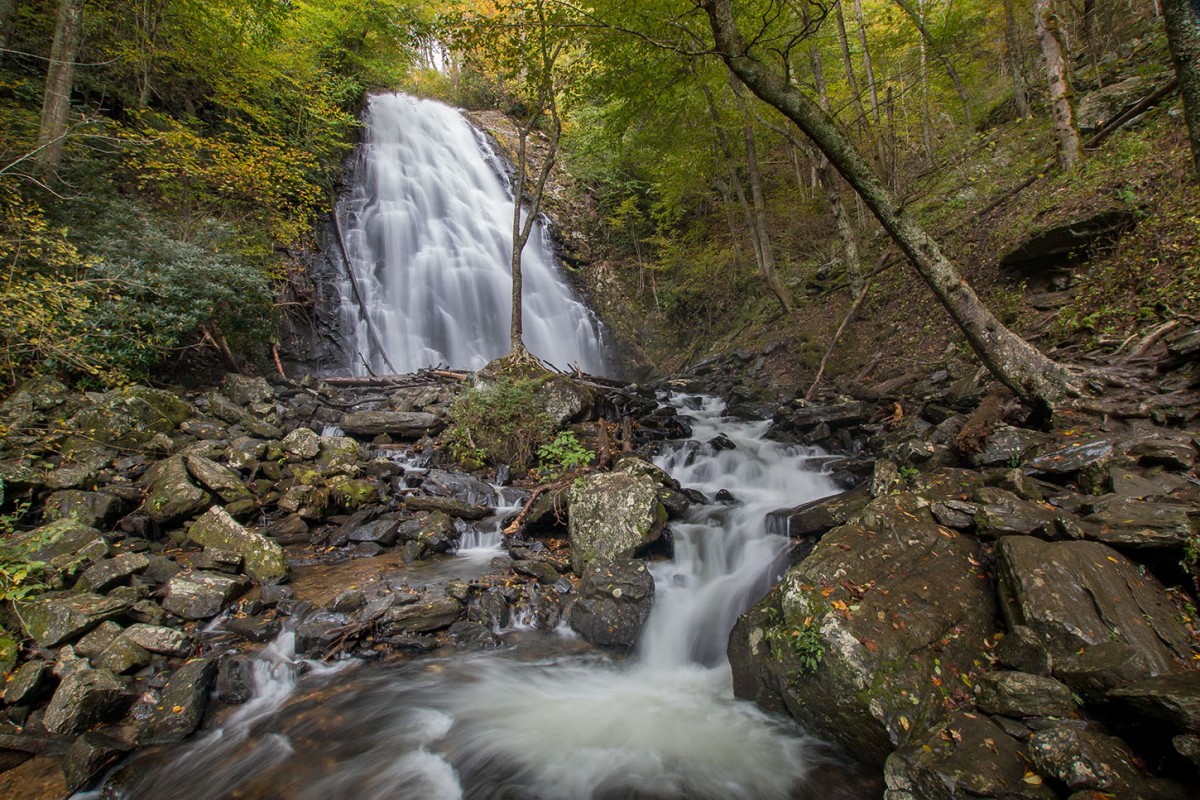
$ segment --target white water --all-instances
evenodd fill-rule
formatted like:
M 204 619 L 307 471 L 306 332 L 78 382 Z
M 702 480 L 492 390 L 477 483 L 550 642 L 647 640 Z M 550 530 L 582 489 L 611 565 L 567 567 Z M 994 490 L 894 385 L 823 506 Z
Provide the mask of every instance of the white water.
M 658 595 L 638 653 L 626 662 L 611 662 L 565 637 L 535 639 L 553 652 L 538 662 L 520 661 L 521 650 L 414 662 L 411 666 L 363 667 L 291 694 L 287 670 L 282 681 L 265 680 L 265 696 L 236 713 L 220 732 L 197 741 L 129 788 L 126 798 L 213 800 L 230 796 L 323 800 L 330 797 L 524 800 L 785 800 L 836 795 L 837 787 L 804 780 L 825 757 L 821 747 L 790 724 L 733 698 L 724 642 L 737 615 L 765 589 L 788 542 L 764 533 L 766 513 L 832 492 L 826 479 L 809 468 L 807 451 L 763 440 L 765 424 L 721 419 L 718 402 L 706 399 L 692 418 L 696 442 L 676 448 L 658 460 L 684 484 L 713 495 L 722 488 L 731 492 L 739 504 L 695 506 L 685 522 L 674 524 L 676 559 L 654 566 Z M 733 450 L 713 452 L 702 444 L 721 432 L 737 445 Z
M 353 269 L 371 325 L 387 356 L 379 352 L 349 279 L 342 281 L 342 329 L 348 333 L 353 373 L 410 372 L 437 365 L 474 370 L 508 351 L 511 311 L 512 200 L 500 165 L 483 137 L 456 110 L 439 103 L 395 93 L 372 96 L 367 113 L 367 131 L 353 180 L 353 193 L 340 210 Z M 563 369 L 575 364 L 596 375 L 606 371 L 601 329 L 593 313 L 579 301 L 556 266 L 548 238 L 537 223 L 522 256 L 524 342 L 534 354 Z

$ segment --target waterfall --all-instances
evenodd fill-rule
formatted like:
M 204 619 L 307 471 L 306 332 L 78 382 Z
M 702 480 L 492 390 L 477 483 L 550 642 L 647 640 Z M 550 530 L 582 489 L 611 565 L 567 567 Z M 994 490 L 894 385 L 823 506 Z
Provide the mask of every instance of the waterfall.
M 373 95 L 366 114 L 366 134 L 353 175 L 353 190 L 338 208 L 352 279 L 346 274 L 341 289 L 341 317 L 353 373 L 413 372 L 431 365 L 473 370 L 508 352 L 511 317 L 512 200 L 502 166 L 484 137 L 457 111 L 440 103 L 399 94 Z M 524 342 L 533 353 L 561 369 L 576 364 L 589 373 L 602 374 L 606 368 L 601 324 L 570 288 L 556 263 L 546 230 L 537 222 L 522 255 Z

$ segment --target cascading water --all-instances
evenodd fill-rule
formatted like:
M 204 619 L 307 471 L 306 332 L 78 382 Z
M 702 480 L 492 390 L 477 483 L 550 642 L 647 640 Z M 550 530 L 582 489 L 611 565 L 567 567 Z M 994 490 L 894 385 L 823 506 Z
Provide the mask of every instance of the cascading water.
M 733 503 L 695 506 L 683 522 L 673 524 L 676 558 L 652 566 L 658 593 L 638 651 L 625 661 L 613 661 L 566 633 L 512 632 L 509 647 L 499 653 L 453 655 L 401 664 L 364 664 L 341 674 L 335 684 L 315 678 L 311 689 L 302 681 L 293 697 L 268 720 L 255 715 L 253 738 L 269 738 L 274 746 L 258 749 L 253 775 L 245 775 L 240 756 L 228 768 L 196 751 L 216 747 L 211 737 L 184 747 L 181 754 L 144 772 L 169 774 L 170 780 L 134 780 L 118 797 L 217 800 L 222 798 L 320 800 L 330 797 L 439 800 L 521 798 L 525 800 L 777 800 L 868 796 L 824 776 L 806 783 L 815 766 L 827 762 L 826 749 L 790 724 L 733 698 L 724 644 L 736 616 L 764 590 L 787 547 L 787 539 L 766 534 L 764 520 L 769 511 L 828 494 L 835 488 L 811 467 L 809 451 L 764 440 L 765 425 L 722 418 L 717 400 L 690 398 L 695 440 L 671 448 L 657 462 L 683 483 L 713 496 L 723 488 L 734 497 Z M 721 432 L 737 446 L 723 451 L 704 444 Z M 162 787 L 186 786 L 176 794 Z M 124 774 L 139 774 L 136 762 Z
M 352 373 L 411 372 L 434 365 L 474 370 L 507 352 L 510 338 L 511 292 L 512 200 L 501 165 L 484 138 L 459 112 L 437 102 L 396 94 L 373 95 L 366 115 L 367 131 L 353 178 L 353 193 L 339 206 L 353 278 L 345 278 L 341 291 L 342 320 L 352 363 L 345 365 Z M 534 354 L 562 369 L 576 363 L 588 373 L 603 374 L 606 368 L 601 326 L 591 311 L 579 301 L 556 266 L 548 237 L 537 223 L 522 256 L 524 342 Z

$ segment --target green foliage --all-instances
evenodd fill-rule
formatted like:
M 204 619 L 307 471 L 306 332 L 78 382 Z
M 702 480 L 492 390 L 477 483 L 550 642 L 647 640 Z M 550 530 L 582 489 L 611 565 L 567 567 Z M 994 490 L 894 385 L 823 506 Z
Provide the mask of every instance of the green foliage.
M 824 649 L 819 628 L 815 625 L 815 616 L 810 616 L 805 619 L 804 624 L 798 627 L 790 627 L 783 624 L 775 610 L 771 608 L 767 620 L 773 623 L 765 629 L 764 636 L 768 642 L 773 658 L 781 664 L 788 665 L 787 678 L 794 682 L 816 671 L 824 655 Z
M 590 464 L 595 454 L 580 443 L 573 431 L 560 431 L 553 440 L 540 446 L 537 451 L 539 462 L 538 470 L 540 478 L 545 481 L 553 481 L 575 470 Z
M 538 403 L 536 391 L 541 381 L 502 377 L 486 388 L 472 388 L 464 391 L 449 408 L 449 426 L 442 436 L 452 455 L 461 462 L 498 465 L 507 464 L 515 470 L 528 469 L 537 450 L 554 434 L 554 422 Z
M 1196 590 L 1200 592 L 1200 535 L 1192 532 L 1185 543 L 1180 565 L 1191 579 Z
M 45 562 L 32 558 L 32 553 L 52 541 L 53 529 L 45 536 L 14 544 L 12 540 L 18 524 L 28 509 L 29 503 L 24 501 L 18 503 L 13 511 L 0 515 L 0 601 L 18 601 L 46 589 L 45 584 L 40 579 L 48 567 Z M 0 480 L 0 505 L 3 501 L 3 482 Z

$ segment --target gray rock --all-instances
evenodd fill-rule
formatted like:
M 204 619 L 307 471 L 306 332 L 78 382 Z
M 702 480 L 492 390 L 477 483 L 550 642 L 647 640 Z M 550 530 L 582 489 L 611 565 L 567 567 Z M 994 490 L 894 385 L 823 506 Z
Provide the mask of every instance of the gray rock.
M 301 427 L 290 432 L 282 441 L 282 447 L 285 452 L 304 460 L 315 459 L 320 453 L 320 438 L 315 432 L 308 428 Z
M 956 710 L 947 721 L 894 752 L 885 763 L 886 800 L 967 800 L 971 798 L 1008 798 L 1012 800 L 1054 800 L 1058 795 L 1039 780 L 1033 783 L 1026 781 L 1027 764 L 1023 748 L 993 721 L 982 715 Z
M 43 722 L 47 730 L 53 733 L 66 735 L 80 733 L 95 724 L 110 721 L 120 714 L 125 704 L 125 685 L 112 673 L 105 669 L 76 669 L 64 677 L 46 709 Z
M 535 395 L 537 403 L 551 418 L 557 427 L 561 427 L 569 423 L 584 420 L 589 416 L 595 403 L 595 395 L 593 391 L 577 383 L 564 375 L 554 375 L 540 385 L 537 389 Z
M 123 630 L 122 626 L 112 621 L 104 621 L 77 641 L 74 646 L 75 652 L 82 657 L 90 659 L 99 655 Z
M 1072 711 L 1072 699 L 1070 687 L 1052 678 L 1015 671 L 998 671 L 984 674 L 976 683 L 975 690 L 978 707 L 985 712 L 1018 718 L 1036 717 L 1041 718 L 1065 717 Z
M 1084 93 L 1077 104 L 1076 117 L 1080 133 L 1086 136 L 1094 133 L 1155 90 L 1154 80 L 1144 76 L 1133 76 L 1108 84 L 1101 88 Z
M 1176 613 L 1160 584 L 1118 552 L 1102 544 L 1088 541 L 1046 542 L 1031 537 L 1011 536 L 1001 539 L 996 546 L 999 595 L 1008 626 L 1027 625 L 1039 634 L 1056 660 L 1066 658 L 1082 648 L 1108 641 L 1124 641 L 1138 650 L 1154 674 L 1171 671 L 1192 658 L 1191 638 L 1176 618 Z
M 199 484 L 219 496 L 224 502 L 229 503 L 252 498 L 252 494 L 234 471 L 198 454 L 189 454 L 184 458 L 188 471 Z
M 1053 674 L 1088 704 L 1099 704 L 1105 701 L 1110 691 L 1150 677 L 1150 671 L 1139 651 L 1124 642 L 1102 642 L 1062 659 L 1055 667 Z
M 972 530 L 975 525 L 975 516 L 980 509 L 977 504 L 959 500 L 947 500 L 933 503 L 931 509 L 934 517 L 939 524 L 960 530 Z
M 255 684 L 254 673 L 255 658 L 232 654 L 228 654 L 221 658 L 217 671 L 216 684 L 217 697 L 220 702 L 230 705 L 244 704 L 253 697 Z
M 330 603 L 328 607 L 329 610 L 336 613 L 347 614 L 358 611 L 365 607 L 366 603 L 366 598 L 362 589 L 356 588 L 349 588 L 338 594 Z
M 248 530 L 233 519 L 223 508 L 214 507 L 192 525 L 188 532 L 188 538 L 204 547 L 235 552 L 243 557 L 246 573 L 260 584 L 283 582 L 288 577 L 289 567 L 287 558 L 279 544 L 265 536 Z
M 899 490 L 901 482 L 898 464 L 889 459 L 880 459 L 875 462 L 871 478 L 869 482 L 869 491 L 872 498 L 876 498 L 887 495 Z
M 69 519 L 87 527 L 98 527 L 114 520 L 121 515 L 124 505 L 120 498 L 108 493 L 84 491 L 70 489 L 55 492 L 46 499 L 43 509 L 43 519 L 48 522 L 63 519 Z
M 497 502 L 496 491 L 491 485 L 470 475 L 430 468 L 421 484 L 421 489 L 429 495 L 441 497 L 452 497 L 474 506 L 493 507 Z
M 1065 725 L 1034 733 L 1027 745 L 1028 757 L 1038 772 L 1066 784 L 1071 790 L 1093 790 L 1115 794 L 1119 797 L 1148 798 L 1154 796 L 1145 791 L 1140 773 L 1134 765 L 1133 757 L 1125 743 L 1115 738 Z
M 385 636 L 401 633 L 422 633 L 446 628 L 458 620 L 464 611 L 464 605 L 450 596 L 424 596 L 419 602 L 401 606 L 393 606 L 383 613 L 377 623 L 378 630 Z
M 995 429 L 988 437 L 982 449 L 969 455 L 969 459 L 973 466 L 982 468 L 1000 466 L 1009 466 L 1020 463 L 1026 456 L 1044 444 L 1047 440 L 1046 436 L 1027 429 L 1008 426 L 1002 426 Z
M 369 436 L 384 434 L 403 439 L 415 439 L 440 432 L 446 425 L 438 415 L 426 412 L 407 412 L 375 410 L 349 413 L 343 416 L 339 425 L 347 434 Z
M 665 528 L 667 513 L 658 496 L 658 486 L 651 478 L 624 473 L 600 473 L 586 476 L 569 490 L 570 513 L 569 528 L 572 568 L 579 575 L 593 561 L 631 558 L 642 548 L 656 542 Z
M 1129 454 L 1144 466 L 1160 466 L 1175 470 L 1190 470 L 1196 463 L 1196 448 L 1192 443 L 1185 441 L 1162 439 L 1147 439 L 1138 441 L 1129 449 Z
M 90 788 L 108 767 L 131 749 L 131 745 L 109 736 L 94 732 L 88 732 L 77 738 L 64 755 L 62 762 L 62 769 L 68 793 L 74 793 L 80 790 Z
M 793 508 L 772 512 L 768 517 L 767 525 L 769 531 L 781 535 L 800 537 L 818 536 L 833 528 L 846 523 L 854 514 L 862 510 L 871 499 L 868 486 L 864 483 L 854 489 L 797 506 Z
M 328 472 L 357 470 L 357 465 L 364 460 L 364 454 L 362 446 L 352 438 L 344 436 L 322 436 L 319 440 L 319 450 L 317 461 L 322 470 Z
M 579 598 L 571 609 L 569 620 L 571 627 L 588 641 L 601 646 L 630 647 L 637 643 L 652 605 L 655 587 L 653 578 L 643 561 L 635 560 L 614 560 L 603 562 L 592 562 L 585 572 L 578 588 Z
M 207 703 L 208 694 L 216 668 L 216 660 L 211 658 L 198 658 L 185 663 L 170 676 L 152 713 L 140 737 L 141 744 L 158 744 L 179 741 L 194 732 L 202 720 Z
M 212 502 L 212 495 L 196 486 L 191 481 L 182 457 L 174 456 L 152 465 L 143 476 L 143 484 L 148 492 L 142 508 L 150 518 L 161 525 L 168 526 L 185 520 L 203 511 Z
M 125 637 L 117 636 L 93 661 L 94 666 L 108 670 L 118 675 L 137 669 L 150 663 L 150 655 L 147 651 Z
M 1015 534 L 1042 534 L 1053 529 L 1058 514 L 1034 503 L 1022 500 L 1010 491 L 986 486 L 975 494 L 980 504 L 975 516 L 977 531 L 982 538 L 995 538 Z
M 420 511 L 441 512 L 450 516 L 475 521 L 483 519 L 491 515 L 495 509 L 472 505 L 454 498 L 429 496 L 410 495 L 404 497 L 404 505 L 411 510 Z
M 1183 548 L 1194 534 L 1194 528 L 1188 516 L 1189 506 L 1180 504 L 1156 503 L 1112 495 L 1090 503 L 1093 512 L 1083 519 L 1094 526 L 1089 532 L 1089 537 L 1107 544 L 1136 548 Z
M 77 638 L 102 622 L 121 614 L 132 604 L 121 599 L 86 593 L 68 594 L 44 595 L 22 604 L 21 611 L 22 626 L 27 634 L 43 647 L 54 647 Z
M 443 513 L 436 512 L 429 514 L 422 514 L 412 519 L 402 522 L 396 530 L 398 540 L 417 545 L 427 551 L 440 552 L 450 552 L 456 549 L 459 537 L 453 518 Z
M 102 395 L 89 407 L 81 411 L 68 421 L 66 429 L 78 432 L 79 438 L 89 445 L 98 443 L 126 450 L 139 450 L 149 443 L 156 434 L 168 434 L 192 414 L 192 407 L 170 392 L 137 386 L 115 390 Z M 67 442 L 68 449 L 73 449 L 75 442 Z
M 400 524 L 398 520 L 382 519 L 361 526 L 351 531 L 347 537 L 350 542 L 374 542 L 383 546 L 392 546 L 396 541 Z
M 189 637 L 180 630 L 164 626 L 139 623 L 131 626 L 123 631 L 122 637 L 153 653 L 179 657 L 188 655 L 191 651 L 193 646 Z
M 168 581 L 162 606 L 169 612 L 185 619 L 204 619 L 217 615 L 225 604 L 248 588 L 245 580 L 235 576 L 192 570 L 186 570 Z
M 48 682 L 47 674 L 51 667 L 45 660 L 37 659 L 28 661 L 15 671 L 9 681 L 4 685 L 3 694 L 4 702 L 9 705 L 17 705 L 34 701 Z
M 274 391 L 270 385 L 264 378 L 257 376 L 248 376 L 235 373 L 227 373 L 223 379 L 221 385 L 222 393 L 232 401 L 244 406 L 269 402 L 274 400 Z
M 1099 465 L 1107 466 L 1111 462 L 1114 452 L 1114 442 L 1107 438 L 1096 438 L 1072 443 L 1043 453 L 1025 462 L 1022 466 L 1027 473 L 1049 477 L 1068 477 L 1076 474 L 1087 468 Z
M 132 575 L 142 572 L 148 568 L 149 564 L 147 557 L 139 553 L 122 553 L 112 558 L 97 562 L 84 571 L 76 581 L 76 589 L 87 592 L 104 592 L 129 579 Z
M 907 493 L 875 498 L 854 521 L 827 532 L 807 559 L 789 569 L 780 585 L 737 622 L 728 644 L 736 695 L 775 709 L 786 709 L 807 730 L 842 744 L 865 763 L 880 765 L 893 749 L 941 722 L 948 712 L 939 694 L 928 690 L 940 674 L 971 673 L 996 625 L 994 592 L 981 566 L 986 558 L 981 542 L 934 523 L 926 500 Z
M 996 650 L 996 654 L 1000 664 L 1011 669 L 1036 675 L 1050 676 L 1053 669 L 1053 658 L 1038 635 L 1029 627 L 1020 625 L 1014 627 L 1001 641 Z
M 296 652 L 312 657 L 323 657 L 352 629 L 355 619 L 349 614 L 330 611 L 323 609 L 316 609 L 308 613 L 295 627 Z
M 57 566 L 76 565 L 93 562 L 106 556 L 109 552 L 109 545 L 97 529 L 84 526 L 72 520 L 60 520 L 21 534 L 12 535 L 11 543 L 32 560 L 45 561 Z
M 257 468 L 260 460 L 265 457 L 267 449 L 267 443 L 251 437 L 240 437 L 233 440 L 224 453 L 225 460 L 232 468 L 249 472 Z
M 269 423 L 259 419 L 240 406 L 234 403 L 222 394 L 214 390 L 208 393 L 205 397 L 208 404 L 208 411 L 214 416 L 232 425 L 238 425 L 256 437 L 270 440 L 282 438 L 283 434 L 279 428 Z
M 518 560 L 513 562 L 513 570 L 520 574 L 535 578 L 540 583 L 551 585 L 555 584 L 560 578 L 560 574 L 554 566 L 544 561 L 532 559 Z
M 1200 672 L 1189 671 L 1166 675 L 1161 675 L 1115 689 L 1108 696 L 1140 714 L 1167 724 L 1179 731 L 1200 732 Z
M 1192 734 L 1182 734 L 1172 738 L 1172 745 L 1178 753 L 1190 762 L 1195 770 L 1200 771 L 1200 735 Z

